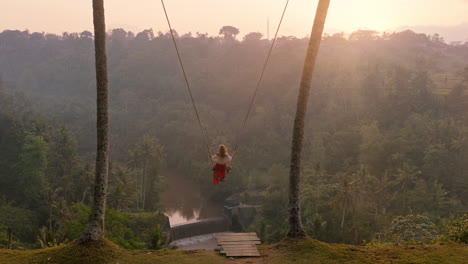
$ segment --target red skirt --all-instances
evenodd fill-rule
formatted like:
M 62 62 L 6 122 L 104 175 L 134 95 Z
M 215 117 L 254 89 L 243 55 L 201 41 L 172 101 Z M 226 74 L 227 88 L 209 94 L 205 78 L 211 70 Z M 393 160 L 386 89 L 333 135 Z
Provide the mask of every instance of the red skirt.
M 214 173 L 213 174 L 213 184 L 217 184 L 221 181 L 226 177 L 227 164 L 218 164 L 218 163 L 213 166 Z

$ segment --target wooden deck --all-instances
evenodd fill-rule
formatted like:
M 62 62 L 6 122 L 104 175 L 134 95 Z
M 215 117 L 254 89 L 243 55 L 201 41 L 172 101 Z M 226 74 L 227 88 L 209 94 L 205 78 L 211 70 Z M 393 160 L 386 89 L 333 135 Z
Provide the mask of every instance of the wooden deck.
M 222 248 L 221 253 L 226 254 L 227 257 L 260 257 L 260 253 L 256 247 L 256 245 L 261 244 L 260 240 L 256 233 L 219 233 L 215 235 L 216 239 L 218 245 Z

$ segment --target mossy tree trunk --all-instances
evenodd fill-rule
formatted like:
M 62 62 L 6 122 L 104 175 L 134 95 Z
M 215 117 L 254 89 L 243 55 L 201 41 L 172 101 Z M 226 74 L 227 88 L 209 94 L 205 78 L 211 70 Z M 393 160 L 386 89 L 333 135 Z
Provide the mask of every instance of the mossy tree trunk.
M 298 98 L 296 114 L 294 122 L 291 154 L 289 196 L 289 228 L 287 236 L 291 238 L 299 238 L 307 236 L 301 222 L 299 199 L 300 187 L 300 174 L 301 158 L 303 143 L 304 121 L 307 110 L 307 105 L 314 67 L 319 49 L 330 0 L 319 0 L 315 18 L 305 60 Z
M 108 178 L 109 126 L 108 101 L 108 86 L 107 67 L 106 44 L 105 15 L 104 17 L 104 0 L 93 0 L 93 16 L 95 35 L 95 61 L 96 71 L 97 93 L 97 144 L 94 195 L 92 210 L 86 227 L 79 240 L 79 244 L 85 244 L 97 241 L 102 240 L 104 236 L 104 225 L 106 201 L 107 184 Z

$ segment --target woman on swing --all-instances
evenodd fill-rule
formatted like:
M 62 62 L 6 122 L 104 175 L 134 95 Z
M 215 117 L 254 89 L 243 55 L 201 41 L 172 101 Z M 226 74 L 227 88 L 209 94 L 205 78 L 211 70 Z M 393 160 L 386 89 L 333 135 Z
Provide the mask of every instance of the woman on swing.
M 215 164 L 213 167 L 213 184 L 217 184 L 221 181 L 222 182 L 225 178 L 230 169 L 229 164 L 232 160 L 232 155 L 231 157 L 228 153 L 227 147 L 225 145 L 221 144 L 219 147 L 219 151 L 214 155 L 212 155 L 211 159 Z

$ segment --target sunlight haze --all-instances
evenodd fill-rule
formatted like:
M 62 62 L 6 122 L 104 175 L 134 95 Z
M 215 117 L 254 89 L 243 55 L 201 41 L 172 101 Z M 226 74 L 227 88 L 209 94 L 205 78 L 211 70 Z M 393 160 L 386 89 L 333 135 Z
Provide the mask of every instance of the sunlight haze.
M 468 0 L 71 0 L 0 0 L 0 264 L 46 263 L 65 264 L 123 263 L 134 264 L 174 263 L 181 264 L 272 263 L 438 263 L 467 264 L 468 243 Z
M 326 29 L 326 33 L 349 32 L 359 29 L 369 29 L 381 31 L 391 31 L 409 28 L 422 28 L 430 33 L 432 27 L 439 29 L 442 28 L 459 26 L 467 22 L 468 1 L 462 0 L 359 0 L 355 1 L 343 0 L 336 0 L 331 2 Z M 285 1 L 281 0 L 250 0 L 224 1 L 204 0 L 200 1 L 184 0 L 167 0 L 166 5 L 174 27 L 179 33 L 196 32 L 207 33 L 211 35 L 217 35 L 220 28 L 225 25 L 232 25 L 239 28 L 241 37 L 250 32 L 260 32 L 266 36 L 267 28 L 267 19 L 270 18 L 270 34 L 272 34 L 281 14 Z M 55 33 L 70 32 L 78 32 L 92 29 L 92 10 L 91 1 L 51 0 L 34 1 L 28 0 L 18 0 L 14 1 L 0 0 L 2 13 L 0 17 L 0 30 L 13 29 Z M 156 32 L 160 31 L 167 32 L 167 26 L 163 16 L 161 2 L 156 0 L 144 0 L 130 2 L 122 0 L 105 1 L 107 29 L 122 27 L 126 30 L 136 31 L 151 28 Z M 293 0 L 290 4 L 280 35 L 293 35 L 301 37 L 309 34 L 315 12 L 317 1 Z M 468 37 L 468 35 L 457 40 L 465 41 Z

